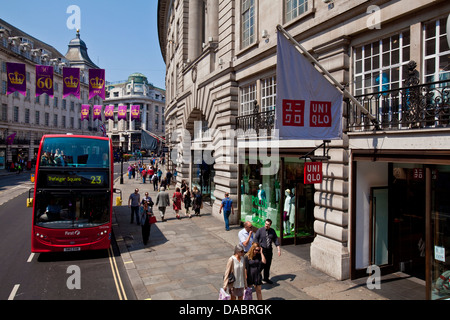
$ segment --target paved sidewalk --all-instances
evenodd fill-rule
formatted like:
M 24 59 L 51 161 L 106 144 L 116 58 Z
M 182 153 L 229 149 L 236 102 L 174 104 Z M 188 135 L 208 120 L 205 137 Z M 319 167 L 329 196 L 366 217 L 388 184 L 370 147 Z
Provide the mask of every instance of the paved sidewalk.
M 138 299 L 167 300 L 193 299 L 198 300 L 217 300 L 227 260 L 233 253 L 234 247 L 238 242 L 239 226 L 232 226 L 230 231 L 225 231 L 223 219 L 211 215 L 211 206 L 205 205 L 199 217 L 194 216 L 190 219 L 183 216 L 182 220 L 177 220 L 172 208 L 168 206 L 166 214 L 167 222 L 161 222 L 159 215 L 156 211 L 158 222 L 152 226 L 149 243 L 145 246 L 143 245 L 140 226 L 130 223 L 130 210 L 127 205 L 129 196 L 137 186 L 142 197 L 147 190 L 155 203 L 157 193 L 151 184 L 125 177 L 122 186 L 116 181 L 115 187 L 122 190 L 123 200 L 122 206 L 114 208 L 114 231 L 126 269 Z M 369 300 L 386 299 L 374 292 L 362 285 L 358 285 L 349 281 L 338 281 L 312 268 L 307 260 L 291 253 L 289 248 L 281 247 L 282 255 L 274 257 L 271 270 L 272 285 L 263 284 L 262 299 L 293 300 L 331 299 L 336 300 Z M 295 251 L 302 250 L 301 246 L 288 246 Z M 173 194 L 175 188 L 172 184 L 168 195 Z M 309 251 L 309 245 L 303 249 Z

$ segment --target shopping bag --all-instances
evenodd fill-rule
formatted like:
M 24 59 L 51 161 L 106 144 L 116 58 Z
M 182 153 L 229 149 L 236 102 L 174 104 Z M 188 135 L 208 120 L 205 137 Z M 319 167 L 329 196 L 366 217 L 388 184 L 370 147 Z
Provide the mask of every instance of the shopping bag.
M 153 214 L 151 217 L 150 215 L 149 222 L 151 224 L 153 224 L 157 222 L 157 220 L 155 216 Z
M 251 287 L 247 287 L 245 290 L 244 295 L 244 300 L 252 300 L 252 289 Z
M 231 297 L 222 287 L 219 292 L 219 299 L 217 300 L 230 300 L 231 298 Z

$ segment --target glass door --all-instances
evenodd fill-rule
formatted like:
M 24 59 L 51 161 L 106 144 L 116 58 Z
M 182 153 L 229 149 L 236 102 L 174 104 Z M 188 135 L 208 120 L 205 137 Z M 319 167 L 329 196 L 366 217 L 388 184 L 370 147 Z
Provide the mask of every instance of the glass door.
M 431 265 L 431 299 L 450 299 L 450 195 L 450 166 L 444 165 L 438 165 L 431 169 L 431 223 L 432 235 L 430 255 Z
M 378 188 L 371 188 L 371 240 L 372 244 L 371 257 L 371 263 L 378 266 L 383 266 L 389 264 L 390 260 L 389 231 L 389 221 L 388 198 L 388 187 L 382 187 Z
M 314 185 L 304 184 L 303 178 L 304 176 L 304 161 L 297 158 L 290 158 L 286 157 L 284 160 L 284 187 L 282 191 L 282 212 L 283 232 L 282 236 L 283 244 L 293 243 L 298 244 L 310 242 L 313 240 L 314 232 L 313 228 L 314 214 Z

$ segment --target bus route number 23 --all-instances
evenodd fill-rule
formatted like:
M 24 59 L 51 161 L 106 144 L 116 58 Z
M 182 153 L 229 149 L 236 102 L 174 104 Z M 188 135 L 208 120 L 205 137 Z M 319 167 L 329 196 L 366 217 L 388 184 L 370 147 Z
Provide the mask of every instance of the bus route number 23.
M 90 177 L 91 179 L 91 184 L 97 184 L 95 185 L 101 184 L 103 183 L 102 178 L 102 176 L 92 176 Z

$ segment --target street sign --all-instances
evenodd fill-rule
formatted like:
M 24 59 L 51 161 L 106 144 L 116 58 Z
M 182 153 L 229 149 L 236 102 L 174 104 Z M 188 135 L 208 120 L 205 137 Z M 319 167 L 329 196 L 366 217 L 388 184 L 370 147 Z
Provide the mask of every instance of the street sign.
M 310 184 L 321 183 L 322 181 L 323 174 L 322 173 L 322 162 L 306 162 L 304 168 L 304 184 Z

